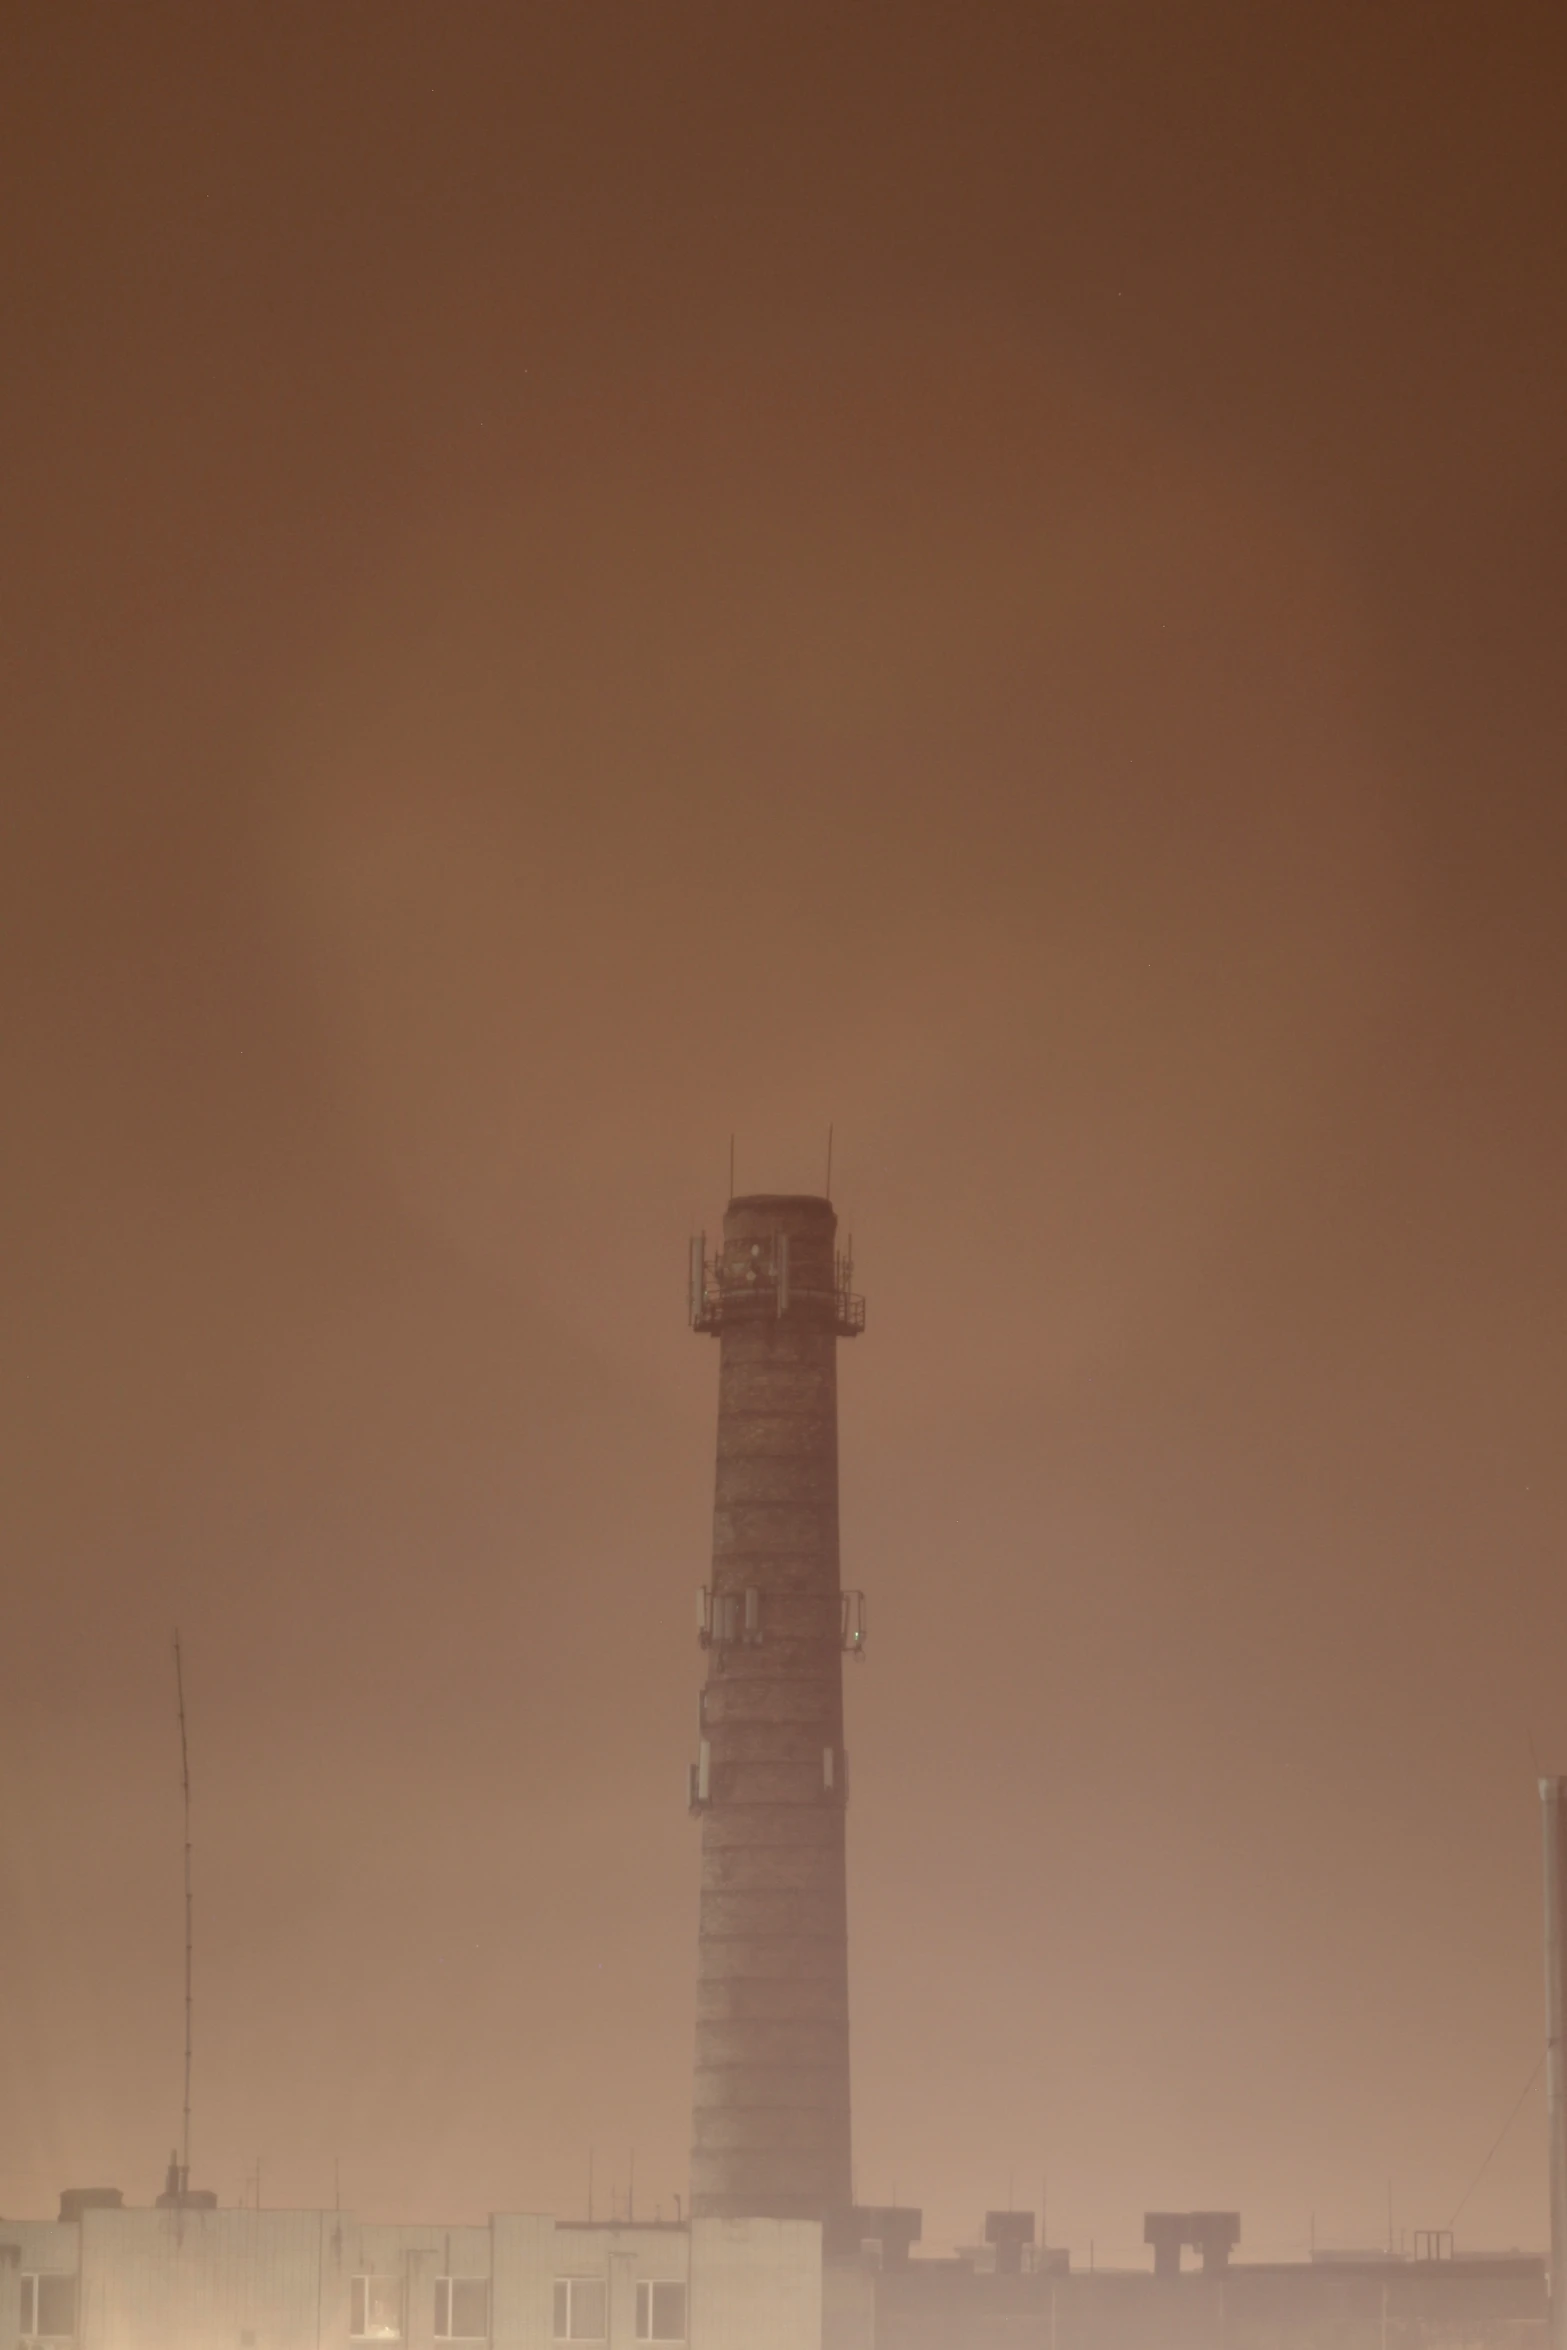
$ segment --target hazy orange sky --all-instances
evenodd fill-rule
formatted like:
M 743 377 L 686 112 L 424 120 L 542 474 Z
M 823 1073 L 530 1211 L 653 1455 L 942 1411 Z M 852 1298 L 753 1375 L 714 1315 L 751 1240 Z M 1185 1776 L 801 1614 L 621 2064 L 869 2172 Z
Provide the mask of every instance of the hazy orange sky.
M 180 1823 L 170 1630 L 187 1648 L 198 1868 L 195 2183 L 313 2201 L 414 2218 L 584 2207 L 587 2168 L 668 2212 L 685 2183 L 697 1855 L 683 1799 L 699 1674 L 690 1597 L 708 1565 L 716 1354 L 684 1329 L 685 1240 L 721 1216 L 733 1131 L 742 1188 L 818 1188 L 829 1120 L 870 1323 L 842 1365 L 845 1579 L 870 1593 L 871 1656 L 848 1687 L 857 2192 L 923 2203 L 935 2242 L 1049 2179 L 1051 2238 L 1137 2260 L 1144 2207 L 1239 2206 L 1251 2253 L 1382 2236 L 1450 2220 L 1542 2045 L 1534 1751 L 1567 1769 L 1566 1140 L 1564 20 L 1557 1 L 897 7 L 159 4 L 8 10 L 0 39 L 5 1227 L 0 2209 L 46 2213 L 64 2183 L 157 2190 L 181 2101 Z M 1542 2241 L 1544 2137 L 1537 2090 L 1459 2218 L 1460 2244 Z

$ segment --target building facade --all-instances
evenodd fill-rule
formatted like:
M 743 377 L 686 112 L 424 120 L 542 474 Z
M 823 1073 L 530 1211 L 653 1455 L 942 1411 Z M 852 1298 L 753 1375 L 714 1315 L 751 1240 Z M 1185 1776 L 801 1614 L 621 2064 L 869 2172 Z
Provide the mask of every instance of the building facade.
M 89 2208 L 63 2222 L 0 2222 L 0 2344 L 20 2350 L 549 2350 L 572 2342 L 603 2350 L 662 2343 L 666 2350 L 1545 2350 L 1545 2263 L 1531 2256 L 1233 2264 L 1221 2274 L 1070 2270 L 1063 2252 L 1007 2266 L 981 2250 L 949 2259 L 908 2259 L 906 2247 L 869 2238 L 824 2260 L 822 2229 L 813 2221 L 717 2218 L 677 2225 L 559 2222 L 540 2215 L 496 2215 L 482 2226 L 383 2225 L 338 2211 Z
M 36 2345 L 38 2350 L 547 2350 L 570 2341 L 626 2350 L 633 2344 L 700 2345 L 707 2350 L 817 2350 L 822 2338 L 820 2230 L 806 2222 L 717 2219 L 683 2225 L 566 2223 L 535 2215 L 495 2215 L 483 2226 L 385 2225 L 338 2211 L 88 2208 L 69 2222 L 0 2222 L 0 2344 Z

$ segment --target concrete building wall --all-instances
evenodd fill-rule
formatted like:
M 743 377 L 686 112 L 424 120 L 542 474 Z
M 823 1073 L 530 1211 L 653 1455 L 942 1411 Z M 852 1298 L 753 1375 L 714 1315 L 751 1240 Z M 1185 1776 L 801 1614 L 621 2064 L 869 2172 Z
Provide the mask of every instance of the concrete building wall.
M 822 2350 L 873 2350 L 876 2342 L 876 2303 L 877 2271 L 861 2262 L 830 2262 L 823 2270 Z
M 0 2350 L 6 2350 L 22 2336 L 21 2294 L 24 2277 L 70 2278 L 78 2282 L 76 2322 L 80 2327 L 79 2269 L 80 2259 L 80 2232 L 76 2225 L 46 2222 L 0 2221 Z
M 1190 2274 L 1166 2283 L 1145 2272 L 988 2275 L 954 2259 L 880 2269 L 852 2259 L 823 2268 L 821 2227 L 810 2220 L 705 2217 L 687 2227 L 560 2223 L 539 2215 L 498 2215 L 485 2227 L 386 2226 L 337 2212 L 160 2211 L 88 2211 L 78 2224 L 0 2222 L 0 2350 L 22 2339 L 17 2290 L 22 2276 L 77 2277 L 77 2334 L 45 2350 L 378 2350 L 351 2332 L 352 2280 L 357 2276 L 399 2279 L 401 2335 L 382 2350 L 554 2350 L 556 2279 L 595 2279 L 604 2285 L 606 2323 L 597 2350 L 629 2350 L 637 2341 L 638 2286 L 686 2284 L 687 2350 L 1546 2350 L 1544 2263 L 1531 2257 L 1358 2264 L 1234 2265 L 1223 2279 Z M 487 2281 L 486 2335 L 466 2344 L 435 2336 L 436 2280 L 447 2276 Z
M 80 2233 L 76 2224 L 19 2221 L 0 2223 L 0 2350 L 17 2340 L 20 2330 L 20 2293 L 23 2276 L 78 2276 L 80 2261 Z
M 403 2340 L 407 2350 L 434 2350 L 435 2339 L 434 2322 L 435 2281 L 438 2275 L 446 2272 L 442 2247 L 425 2242 L 410 2242 L 403 2250 L 402 2271 L 405 2287 Z
M 363 2261 L 351 2219 L 334 2211 L 328 2224 L 325 2215 L 317 2215 L 320 2253 L 317 2286 L 317 2321 L 319 2350 L 349 2350 L 352 2281 L 355 2274 L 370 2272 L 373 2264 Z
M 333 2219 L 331 2214 L 186 2210 L 88 2211 L 82 2221 L 80 2350 L 316 2350 L 321 2338 L 323 2234 Z
M 0 2222 L 0 2240 L 18 2247 L 20 2268 L 31 2273 L 43 2272 L 61 2274 L 77 2273 L 80 2262 L 80 2231 L 75 2223 L 18 2220 Z
M 1414 2262 L 1339 2269 L 1328 2265 L 1236 2266 L 1222 2279 L 1190 2275 L 1167 2283 L 1141 2272 L 1008 2277 L 976 2274 L 953 2263 L 921 2262 L 876 2276 L 874 2336 L 844 2337 L 843 2350 L 920 2350 L 1545 2350 L 1545 2289 L 1542 2263 L 1522 2256 L 1516 2260 Z
M 553 2339 L 552 2295 L 556 2263 L 556 2227 L 550 2219 L 534 2215 L 498 2215 L 491 2221 L 492 2337 L 494 2350 L 547 2350 Z
M 18 2280 L 40 2272 L 78 2279 L 75 2331 L 60 2339 L 59 2350 L 375 2350 L 353 2327 L 355 2278 L 394 2281 L 398 2332 L 380 2350 L 543 2350 L 554 2343 L 556 2279 L 593 2278 L 607 2289 L 605 2350 L 638 2341 L 638 2290 L 655 2284 L 690 2289 L 690 2236 L 683 2226 L 562 2224 L 540 2215 L 496 2215 L 486 2227 L 386 2226 L 343 2213 L 139 2209 L 87 2212 L 81 2224 L 0 2223 L 0 2350 L 11 2350 L 20 2337 Z M 487 2292 L 483 2334 L 437 2335 L 438 2280 L 482 2280 Z M 730 2337 L 716 2312 L 708 2333 L 712 2350 L 742 2350 L 748 2336 Z M 770 2278 L 778 2263 L 772 2238 L 761 2246 Z
M 800 2220 L 697 2218 L 690 2231 L 690 2350 L 822 2350 L 822 2233 L 819 2223 Z
M 436 2280 L 445 2276 L 485 2280 L 492 2300 L 482 2340 L 495 2338 L 492 2228 L 370 2225 L 342 2212 L 89 2211 L 82 2222 L 79 2350 L 350 2350 L 355 2277 L 393 2278 L 399 2288 L 402 2350 L 435 2350 Z M 502 2221 L 508 2253 L 507 2284 L 521 2303 L 520 2315 L 502 2310 L 512 2350 L 547 2340 L 552 2222 Z M 78 2229 L 57 2229 L 61 2267 L 77 2245 Z M 516 2255 L 526 2245 L 533 2272 Z
M 0 2344 L 10 2344 L 17 2341 L 20 2329 L 20 2287 L 21 2265 L 19 2246 L 12 2242 L 0 2240 Z

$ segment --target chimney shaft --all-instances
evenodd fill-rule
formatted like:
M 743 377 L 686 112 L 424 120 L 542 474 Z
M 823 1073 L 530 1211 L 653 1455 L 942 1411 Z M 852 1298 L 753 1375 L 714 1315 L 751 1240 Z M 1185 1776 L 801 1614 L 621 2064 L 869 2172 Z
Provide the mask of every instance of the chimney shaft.
M 693 1324 L 721 1341 L 712 1581 L 703 1612 L 709 1665 L 701 1704 L 707 1768 L 692 1779 L 702 1843 L 691 2197 L 693 2217 L 827 2217 L 851 2204 L 842 1678 L 836 1414 L 836 1346 L 863 1318 L 835 1249 L 836 1216 L 826 1199 L 763 1195 L 730 1201 L 719 1260 L 693 1279 Z

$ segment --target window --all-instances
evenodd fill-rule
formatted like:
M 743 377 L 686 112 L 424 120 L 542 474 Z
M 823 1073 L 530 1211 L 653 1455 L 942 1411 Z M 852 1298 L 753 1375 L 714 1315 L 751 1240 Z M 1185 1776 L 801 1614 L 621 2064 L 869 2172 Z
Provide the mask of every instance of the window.
M 684 2282 L 638 2282 L 637 2293 L 636 2337 L 640 2341 L 659 2343 L 684 2343 L 687 2335 L 687 2289 Z
M 435 2280 L 435 2336 L 439 2339 L 486 2340 L 489 2330 L 489 2285 L 486 2279 L 440 2277 Z
M 351 2334 L 355 2339 L 398 2340 L 402 2335 L 401 2282 L 397 2276 L 360 2274 L 353 2277 L 351 2287 Z
M 607 2292 L 604 2278 L 556 2278 L 554 2288 L 554 2335 L 557 2340 L 604 2341 L 607 2335 Z
M 74 2275 L 25 2273 L 20 2277 L 20 2333 L 25 2336 L 62 2338 L 75 2336 L 77 2328 L 77 2280 Z

